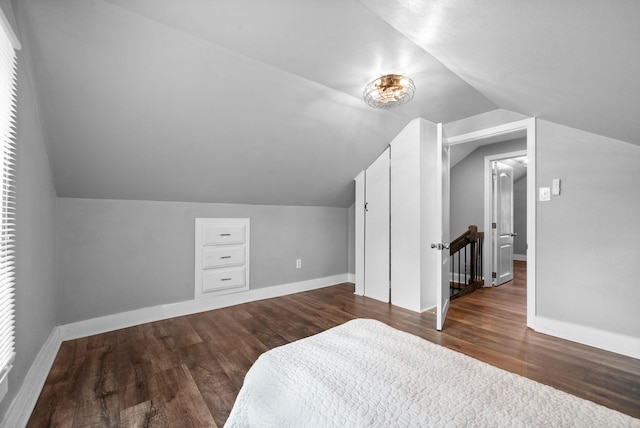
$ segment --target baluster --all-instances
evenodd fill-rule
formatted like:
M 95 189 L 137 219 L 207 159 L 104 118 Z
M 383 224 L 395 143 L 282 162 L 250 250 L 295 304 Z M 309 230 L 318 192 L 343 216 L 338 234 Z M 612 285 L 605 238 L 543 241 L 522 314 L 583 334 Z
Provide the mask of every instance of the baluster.
M 466 244 L 464 248 L 464 256 L 465 262 L 464 269 L 464 273 L 465 283 L 464 281 L 465 286 L 464 289 L 468 285 L 467 272 L 467 266 L 469 262 L 467 256 L 467 248 L 469 244 Z
M 455 253 L 453 258 L 452 256 L 451 258 L 451 262 L 450 281 L 450 297 L 453 297 L 455 294 L 455 289 L 454 291 L 455 283 L 455 274 L 454 276 L 455 268 Z
M 461 284 L 460 275 L 460 257 L 461 253 L 462 252 L 458 251 L 458 274 L 457 281 L 456 285 L 458 290 L 460 290 L 461 289 L 460 284 Z
M 480 246 L 479 250 L 480 256 L 479 255 L 480 265 L 480 277 L 484 278 L 483 267 L 483 247 L 484 237 L 482 237 L 479 242 L 480 242 Z
M 471 244 L 471 263 L 470 282 L 476 283 L 477 279 L 477 262 L 478 258 L 477 249 L 477 237 Z

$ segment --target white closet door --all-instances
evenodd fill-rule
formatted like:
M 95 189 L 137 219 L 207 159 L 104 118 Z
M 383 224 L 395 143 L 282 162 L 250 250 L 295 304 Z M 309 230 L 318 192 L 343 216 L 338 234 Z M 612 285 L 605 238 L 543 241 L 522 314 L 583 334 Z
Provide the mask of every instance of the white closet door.
M 364 289 L 365 279 L 364 275 L 365 269 L 365 171 L 361 171 L 355 179 L 355 187 L 356 191 L 355 200 L 355 289 L 354 293 L 361 296 L 364 295 Z
M 377 160 L 366 170 L 365 177 L 366 182 L 365 197 L 365 264 L 364 295 L 385 302 L 389 302 L 390 296 L 390 168 L 390 148 L 387 148 Z

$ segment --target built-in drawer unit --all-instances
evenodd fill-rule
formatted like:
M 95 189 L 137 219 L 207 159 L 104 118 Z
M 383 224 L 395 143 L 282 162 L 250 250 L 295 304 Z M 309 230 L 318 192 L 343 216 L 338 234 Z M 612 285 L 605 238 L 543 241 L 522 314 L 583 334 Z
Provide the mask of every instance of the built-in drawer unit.
M 249 290 L 250 232 L 250 222 L 248 218 L 196 218 L 195 230 L 195 256 L 195 300 L 199 298 Z

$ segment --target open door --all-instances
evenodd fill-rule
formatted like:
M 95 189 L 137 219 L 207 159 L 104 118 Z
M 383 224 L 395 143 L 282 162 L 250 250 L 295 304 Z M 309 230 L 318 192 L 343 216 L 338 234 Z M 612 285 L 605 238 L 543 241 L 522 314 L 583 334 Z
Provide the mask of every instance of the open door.
M 513 279 L 513 245 L 515 236 L 513 218 L 513 167 L 496 160 L 493 164 L 493 217 L 492 221 L 493 229 L 493 260 L 494 266 L 493 271 L 495 274 L 494 285 L 500 285 Z
M 436 185 L 436 189 L 441 189 L 441 192 L 435 191 L 429 198 L 433 204 L 435 216 L 439 225 L 440 243 L 431 243 L 431 248 L 438 251 L 436 270 L 438 278 L 437 302 L 436 315 L 436 326 L 437 330 L 442 330 L 443 328 L 450 301 L 450 263 L 449 250 L 450 232 L 449 221 L 450 174 L 449 147 L 443 145 L 443 135 L 442 124 L 437 124 L 437 140 L 434 149 L 433 155 L 435 162 L 435 171 L 432 172 L 433 177 L 437 179 Z

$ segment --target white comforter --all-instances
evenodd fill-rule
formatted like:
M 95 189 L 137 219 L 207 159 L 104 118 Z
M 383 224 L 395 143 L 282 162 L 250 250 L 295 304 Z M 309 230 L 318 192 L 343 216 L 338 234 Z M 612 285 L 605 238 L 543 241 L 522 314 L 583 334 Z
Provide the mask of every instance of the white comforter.
M 360 319 L 351 321 L 311 337 L 271 350 L 260 356 L 248 373 L 225 427 L 458 427 L 479 426 L 484 427 L 555 426 L 580 427 L 640 427 L 639 420 L 489 365 L 464 355 L 395 329 L 377 321 Z

